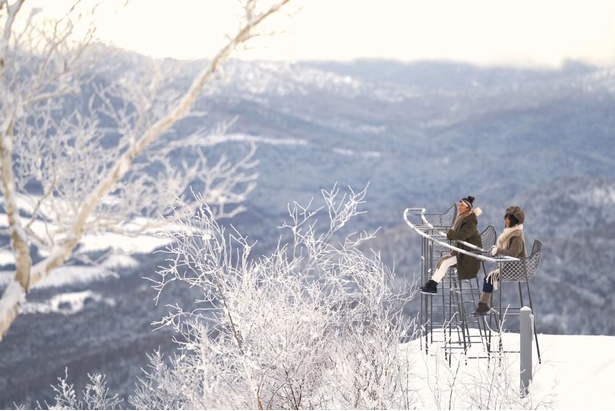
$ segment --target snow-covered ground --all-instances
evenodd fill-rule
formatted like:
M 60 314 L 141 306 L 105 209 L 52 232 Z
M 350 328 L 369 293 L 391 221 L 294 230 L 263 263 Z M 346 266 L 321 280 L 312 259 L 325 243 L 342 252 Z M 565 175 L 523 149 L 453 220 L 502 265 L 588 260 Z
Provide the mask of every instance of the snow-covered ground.
M 615 409 L 615 386 L 613 382 L 615 375 L 615 337 L 607 336 L 539 335 L 543 363 L 535 368 L 534 375 L 534 380 L 529 390 L 539 396 L 555 394 L 553 409 Z
M 519 354 L 508 353 L 499 366 L 497 360 L 490 361 L 485 358 L 464 360 L 460 353 L 454 354 L 449 368 L 444 357 L 444 350 L 432 346 L 428 353 L 416 349 L 420 341 L 413 341 L 412 360 L 416 367 L 416 387 L 421 402 L 420 409 L 475 409 L 481 406 L 490 409 L 597 409 L 615 409 L 615 387 L 612 382 L 615 375 L 615 337 L 601 336 L 547 335 L 539 334 L 538 338 L 541 354 L 540 364 L 533 344 L 533 379 L 529 387 L 529 395 L 523 398 L 519 395 L 521 387 Z M 503 340 L 506 350 L 519 350 L 519 333 L 505 333 Z M 484 350 L 480 347 L 473 345 L 473 350 Z

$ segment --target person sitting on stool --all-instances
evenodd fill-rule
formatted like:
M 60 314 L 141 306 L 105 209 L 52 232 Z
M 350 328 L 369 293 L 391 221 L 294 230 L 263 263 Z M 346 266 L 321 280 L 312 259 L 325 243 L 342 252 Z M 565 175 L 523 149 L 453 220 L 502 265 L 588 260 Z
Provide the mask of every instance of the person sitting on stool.
M 505 222 L 505 227 L 502 233 L 498 238 L 495 245 L 490 249 L 489 254 L 492 256 L 500 255 L 520 258 L 521 257 L 526 257 L 525 243 L 523 230 L 524 212 L 519 206 L 511 206 L 506 209 L 504 218 Z M 490 311 L 489 303 L 491 298 L 494 287 L 498 280 L 499 276 L 499 267 L 485 276 L 482 293 L 477 306 L 473 315 L 484 315 Z
M 476 250 L 458 242 L 463 241 L 478 247 L 482 249 L 482 240 L 477 228 L 478 221 L 477 218 L 483 211 L 479 208 L 473 209 L 473 203 L 476 197 L 468 196 L 461 199 L 458 204 L 458 214 L 451 229 L 445 234 L 449 240 L 453 240 L 453 245 L 458 248 L 472 252 L 476 252 Z M 435 272 L 430 279 L 424 286 L 420 287 L 420 291 L 427 294 L 437 294 L 437 285 L 444 277 L 448 269 L 453 266 L 457 266 L 458 277 L 460 280 L 476 278 L 478 272 L 480 268 L 480 261 L 476 258 L 453 250 L 450 254 L 444 256 L 438 261 Z

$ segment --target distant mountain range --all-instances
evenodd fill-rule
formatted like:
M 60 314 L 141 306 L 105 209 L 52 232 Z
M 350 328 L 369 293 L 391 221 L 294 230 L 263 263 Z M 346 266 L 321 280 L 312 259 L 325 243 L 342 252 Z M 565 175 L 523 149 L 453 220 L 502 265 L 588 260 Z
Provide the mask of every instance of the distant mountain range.
M 615 212 L 615 70 L 590 67 L 570 62 L 559 70 L 527 70 L 507 68 L 485 68 L 453 63 L 403 63 L 391 61 L 358 61 L 351 63 L 320 62 L 279 65 L 268 63 L 231 66 L 232 81 L 211 98 L 211 107 L 226 107 L 215 119 L 240 113 L 232 132 L 304 141 L 304 145 L 260 145 L 259 186 L 249 202 L 251 212 L 241 217 L 246 227 L 263 225 L 267 218 L 283 218 L 287 202 L 318 196 L 319 190 L 336 184 L 361 188 L 368 184 L 367 215 L 355 223 L 357 229 L 383 228 L 377 242 L 399 275 L 411 277 L 419 271 L 420 246 L 401 218 L 405 207 L 424 207 L 430 212 L 442 212 L 462 197 L 472 193 L 485 213 L 479 218 L 481 229 L 493 224 L 500 233 L 503 227 L 503 209 L 515 203 L 526 210 L 525 230 L 528 248 L 536 237 L 543 242 L 543 257 L 538 276 L 533 281 L 537 328 L 542 332 L 573 334 L 615 334 L 615 326 L 610 319 L 615 312 L 612 294 L 615 278 L 608 268 L 615 258 L 612 234 Z
M 259 185 L 248 200 L 248 211 L 228 223 L 258 242 L 257 252 L 268 253 L 281 235 L 277 228 L 287 215 L 287 204 L 294 201 L 304 204 L 335 184 L 359 190 L 369 185 L 365 213 L 354 220 L 352 231 L 381 229 L 372 246 L 400 276 L 412 280 L 419 272 L 420 241 L 401 219 L 405 207 L 423 207 L 433 213 L 442 212 L 466 195 L 476 195 L 476 206 L 483 208 L 479 229 L 492 225 L 501 233 L 504 209 L 512 204 L 525 208 L 528 251 L 535 237 L 543 241 L 543 257 L 538 275 L 531 284 L 538 333 L 615 335 L 615 276 L 610 269 L 615 259 L 615 70 L 591 67 L 571 62 L 558 70 L 487 68 L 449 62 L 402 63 L 394 61 L 368 60 L 347 63 L 331 62 L 272 63 L 231 61 L 224 70 L 229 80 L 212 88 L 198 101 L 197 108 L 208 111 L 207 124 L 213 127 L 221 121 L 236 119 L 228 133 L 257 142 Z M 69 366 L 69 375 L 82 380 L 86 372 L 105 372 L 112 376 L 111 387 L 124 394 L 131 391 L 128 385 L 146 364 L 146 353 L 156 348 L 171 349 L 169 332 L 152 332 L 151 321 L 161 318 L 165 304 L 153 305 L 153 293 L 142 278 L 153 274 L 159 262 L 150 256 L 135 256 L 141 265 L 123 270 L 119 278 L 102 278 L 90 283 L 35 290 L 28 296 L 31 302 L 49 300 L 53 295 L 89 289 L 112 300 L 89 300 L 77 314 L 21 314 L 0 346 L 0 406 L 13 409 L 12 400 L 33 407 L 31 400 L 54 396 L 49 387 Z M 199 64 L 167 60 L 165 64 L 182 64 L 185 76 L 177 80 L 176 87 L 185 87 Z M 177 291 L 166 298 L 191 301 L 190 290 Z M 175 129 L 185 132 L 204 125 L 184 121 Z M 237 142 L 215 149 L 232 153 Z M 125 68 L 140 60 L 132 54 L 125 61 Z M 408 315 L 414 314 L 418 307 L 408 307 Z

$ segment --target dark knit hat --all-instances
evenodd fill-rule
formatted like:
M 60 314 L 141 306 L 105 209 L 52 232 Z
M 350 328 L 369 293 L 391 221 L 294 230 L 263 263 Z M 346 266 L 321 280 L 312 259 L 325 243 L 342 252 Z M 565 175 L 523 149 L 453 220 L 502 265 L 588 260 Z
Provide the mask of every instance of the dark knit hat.
M 523 224 L 525 215 L 524 216 L 524 212 L 520 207 L 516 206 L 511 206 L 507 208 L 505 212 L 505 217 L 506 215 L 510 215 L 512 216 L 517 220 L 519 224 Z
M 467 204 L 470 209 L 472 209 L 475 198 L 474 196 L 468 196 L 463 198 L 459 201 L 461 201 Z

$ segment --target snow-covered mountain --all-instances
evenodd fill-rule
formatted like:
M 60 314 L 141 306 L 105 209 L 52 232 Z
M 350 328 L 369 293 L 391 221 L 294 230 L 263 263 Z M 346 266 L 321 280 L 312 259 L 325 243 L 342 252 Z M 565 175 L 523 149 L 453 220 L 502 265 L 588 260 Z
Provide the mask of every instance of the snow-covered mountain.
M 286 216 L 288 203 L 294 201 L 304 204 L 335 184 L 360 189 L 369 184 L 365 213 L 354 220 L 357 231 L 382 227 L 373 246 L 400 275 L 412 279 L 419 271 L 420 242 L 401 219 L 406 207 L 425 207 L 430 212 L 442 212 L 462 197 L 472 194 L 485 213 L 479 219 L 480 229 L 493 224 L 501 233 L 504 208 L 515 203 L 526 210 L 526 240 L 540 239 L 543 243 L 543 258 L 537 277 L 531 282 L 538 333 L 615 335 L 614 275 L 608 270 L 615 258 L 615 207 L 615 145 L 615 70 L 594 68 L 571 63 L 558 71 L 476 67 L 451 63 L 402 63 L 390 61 L 358 61 L 349 63 L 317 62 L 302 63 L 232 62 L 225 68 L 225 78 L 201 98 L 196 107 L 207 111 L 209 126 L 236 118 L 229 132 L 234 136 L 233 143 L 249 140 L 258 144 L 258 186 L 248 202 L 248 211 L 230 222 L 242 233 L 259 240 L 254 252 L 268 252 L 278 240 L 280 223 Z M 29 296 L 30 309 L 20 315 L 1 344 L 0 369 L 0 406 L 13 409 L 12 401 L 42 400 L 67 366 L 71 373 L 102 372 L 114 377 L 111 387 L 126 395 L 132 387 L 127 386 L 147 363 L 146 354 L 157 348 L 171 348 L 169 334 L 162 331 L 153 332 L 151 322 L 159 319 L 173 299 L 191 300 L 190 290 L 177 290 L 156 306 L 146 278 L 156 270 L 162 256 L 146 252 L 126 261 L 109 261 L 107 275 L 92 274 L 87 282 L 67 282 L 35 288 Z M 182 64 L 184 76 L 175 85 L 184 87 L 198 62 L 189 63 L 169 61 L 165 64 Z M 184 121 L 176 130 L 187 131 L 204 125 Z M 134 64 L 139 60 L 131 55 L 126 64 Z M 70 270 L 89 270 L 86 266 L 77 265 Z M 418 307 L 408 307 L 411 316 Z
M 364 228 L 383 227 L 378 244 L 400 275 L 411 276 L 418 272 L 420 246 L 403 222 L 402 213 L 406 207 L 423 206 L 430 212 L 442 212 L 464 195 L 473 194 L 484 213 L 479 220 L 482 228 L 492 224 L 501 233 L 504 208 L 515 203 L 526 210 L 525 232 L 528 245 L 536 238 L 543 242 L 543 261 L 534 285 L 538 328 L 550 333 L 615 334 L 615 327 L 609 319 L 615 314 L 615 304 L 611 296 L 615 278 L 607 269 L 615 257 L 612 234 L 614 221 L 615 153 L 615 70 L 594 68 L 571 63 L 558 70 L 526 70 L 506 68 L 480 68 L 454 63 L 403 63 L 387 61 L 359 61 L 351 63 L 237 64 L 228 70 L 234 76 L 206 102 L 215 121 L 238 114 L 233 132 L 301 141 L 302 145 L 259 144 L 260 184 L 250 201 L 250 211 L 240 218 L 246 229 L 262 230 L 267 217 L 279 222 L 290 200 L 305 201 L 336 183 L 359 188 L 369 185 Z

